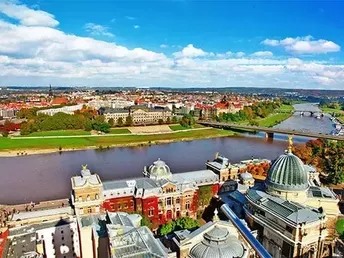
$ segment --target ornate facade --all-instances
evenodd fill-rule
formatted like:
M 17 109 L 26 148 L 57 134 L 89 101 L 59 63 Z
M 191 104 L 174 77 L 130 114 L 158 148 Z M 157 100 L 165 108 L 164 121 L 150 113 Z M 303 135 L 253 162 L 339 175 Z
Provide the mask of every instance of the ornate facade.
M 146 166 L 143 173 L 145 177 L 132 180 L 120 180 L 101 182 L 98 175 L 87 172 L 83 169 L 81 176 L 72 178 L 72 185 L 73 189 L 72 196 L 73 203 L 75 207 L 77 215 L 81 215 L 98 211 L 101 209 L 111 212 L 123 211 L 140 213 L 151 220 L 156 225 L 162 224 L 169 220 L 185 216 L 197 218 L 197 211 L 207 204 L 206 198 L 210 198 L 219 191 L 219 176 L 211 170 L 204 170 L 173 174 L 165 162 L 159 159 L 152 164 L 147 170 Z
M 334 223 L 340 213 L 338 206 L 338 199 L 331 189 L 319 186 L 316 180 L 314 171 L 310 171 L 309 167 L 304 165 L 302 161 L 292 153 L 292 139 L 290 136 L 288 150 L 274 161 L 268 172 L 264 187 L 249 190 L 246 196 L 246 201 L 244 208 L 247 220 L 252 228 L 258 229 L 259 234 L 258 237 L 266 249 L 271 253 L 273 257 L 285 257 L 289 258 L 300 257 L 318 258 L 323 257 L 332 257 L 334 242 Z

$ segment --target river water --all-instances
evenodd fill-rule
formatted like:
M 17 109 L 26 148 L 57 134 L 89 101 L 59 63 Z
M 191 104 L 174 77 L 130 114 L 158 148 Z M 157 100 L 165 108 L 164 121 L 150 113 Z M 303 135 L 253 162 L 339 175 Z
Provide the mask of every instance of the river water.
M 70 176 L 80 174 L 81 164 L 88 164 L 91 171 L 99 174 L 102 180 L 110 180 L 137 177 L 142 177 L 143 166 L 148 166 L 159 157 L 166 162 L 174 173 L 185 172 L 194 170 L 205 169 L 205 162 L 214 158 L 216 151 L 229 158 L 230 162 L 237 162 L 251 157 L 273 159 L 284 152 L 287 146 L 286 136 L 278 135 L 273 140 L 260 137 L 264 134 L 252 135 L 246 134 L 243 136 L 209 139 L 181 142 L 144 147 L 137 147 L 115 148 L 107 150 L 90 150 L 47 154 L 17 157 L 0 158 L 0 204 L 13 204 L 64 198 L 68 198 L 71 190 Z M 332 131 L 331 121 L 327 118 L 319 119 L 307 116 L 300 117 L 296 114 L 278 126 L 285 126 L 289 128 L 298 129 L 302 128 L 306 130 L 313 128 L 316 122 L 316 130 Z M 294 142 L 305 142 L 308 138 L 296 137 Z

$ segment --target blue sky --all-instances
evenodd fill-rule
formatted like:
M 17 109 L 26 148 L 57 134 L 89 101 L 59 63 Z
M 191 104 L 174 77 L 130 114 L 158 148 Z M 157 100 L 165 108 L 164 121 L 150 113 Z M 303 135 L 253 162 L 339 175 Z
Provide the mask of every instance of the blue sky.
M 9 85 L 46 85 L 51 83 L 55 85 L 85 86 L 133 86 L 210 87 L 239 86 L 344 89 L 344 57 L 342 49 L 344 42 L 344 20 L 340 11 L 344 9 L 343 1 L 189 1 L 185 0 L 119 1 L 44 0 L 34 1 L 16 1 L 0 0 L 0 38 L 4 39 L 0 47 L 0 84 Z

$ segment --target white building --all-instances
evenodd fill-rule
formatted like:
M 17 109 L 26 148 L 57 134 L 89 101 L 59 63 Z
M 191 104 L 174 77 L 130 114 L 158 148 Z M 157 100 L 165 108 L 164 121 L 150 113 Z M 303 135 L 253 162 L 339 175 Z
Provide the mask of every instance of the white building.
M 59 221 L 52 223 L 46 227 L 36 231 L 37 244 L 37 248 L 39 251 L 40 244 L 43 249 L 46 258 L 53 258 L 57 257 L 66 258 L 80 257 L 80 250 L 79 235 L 77 227 L 77 223 L 76 219 L 72 218 L 70 219 L 62 219 Z
M 74 114 L 75 111 L 80 110 L 82 109 L 83 105 L 84 104 L 80 104 L 71 106 L 66 106 L 59 108 L 54 108 L 42 110 L 40 110 L 36 113 L 39 114 L 45 114 L 51 116 L 52 116 L 60 112 L 63 113 L 70 114 L 70 115 Z

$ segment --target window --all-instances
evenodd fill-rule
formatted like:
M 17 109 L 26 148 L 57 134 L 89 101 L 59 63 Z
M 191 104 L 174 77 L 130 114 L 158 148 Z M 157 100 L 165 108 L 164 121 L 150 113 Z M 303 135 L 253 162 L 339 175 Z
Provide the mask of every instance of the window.
M 154 215 L 154 208 L 151 207 L 148 212 L 148 216 L 150 217 Z
M 172 205 L 172 199 L 173 198 L 170 197 L 166 198 L 166 205 Z
M 95 194 L 95 199 L 98 200 L 99 199 L 99 195 L 97 194 Z
M 291 233 L 293 232 L 293 228 L 287 225 L 286 226 L 286 230 Z
M 88 213 L 92 213 L 92 207 L 88 207 Z
M 87 195 L 87 201 L 90 201 L 90 195 Z
M 179 204 L 180 202 L 180 198 L 178 196 L 176 199 L 176 204 Z
M 61 237 L 62 242 L 64 239 L 64 237 Z
M 65 231 L 61 230 L 61 234 L 65 233 L 63 232 Z
M 54 235 L 54 233 L 51 233 L 52 238 Z
M 187 202 L 186 200 L 185 209 L 188 209 L 186 210 L 190 209 L 190 201 L 188 200 Z

